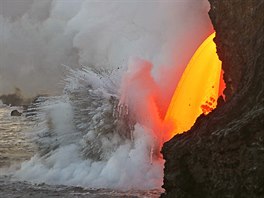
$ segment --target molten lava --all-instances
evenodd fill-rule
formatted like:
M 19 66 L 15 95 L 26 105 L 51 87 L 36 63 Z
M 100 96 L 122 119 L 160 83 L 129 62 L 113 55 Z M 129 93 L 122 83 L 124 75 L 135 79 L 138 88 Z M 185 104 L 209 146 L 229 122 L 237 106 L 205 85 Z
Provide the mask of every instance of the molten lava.
M 205 40 L 197 50 L 190 61 L 183 74 L 181 78 L 174 94 L 171 101 L 165 117 L 165 125 L 169 126 L 169 133 L 167 134 L 165 139 L 168 140 L 176 134 L 181 133 L 185 131 L 190 129 L 193 125 L 198 116 L 203 113 L 207 114 L 213 110 L 216 106 L 219 91 L 221 71 L 221 63 L 216 52 L 216 46 L 213 40 L 215 33 L 213 33 Z

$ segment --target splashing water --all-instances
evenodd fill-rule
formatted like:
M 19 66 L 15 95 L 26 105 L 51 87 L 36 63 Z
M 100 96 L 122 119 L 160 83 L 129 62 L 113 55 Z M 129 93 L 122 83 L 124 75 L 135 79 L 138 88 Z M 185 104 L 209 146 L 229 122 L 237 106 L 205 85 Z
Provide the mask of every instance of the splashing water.
M 81 70 L 70 70 L 70 74 L 66 79 L 67 84 L 64 90 L 64 95 L 58 97 L 40 98 L 40 102 L 35 105 L 37 124 L 34 129 L 33 139 L 38 146 L 38 153 L 30 160 L 23 163 L 15 175 L 22 179 L 34 182 L 43 182 L 51 184 L 79 185 L 100 188 L 137 189 L 143 189 L 160 188 L 162 182 L 163 170 L 163 160 L 157 157 L 153 158 L 152 149 L 155 144 L 155 136 L 153 136 L 153 128 L 145 124 L 138 119 L 133 112 L 132 107 L 129 107 L 129 112 L 123 113 L 119 110 L 122 106 L 118 99 L 118 83 L 120 83 L 120 72 L 95 71 L 85 69 Z M 129 103 L 124 103 L 124 105 L 129 105 Z

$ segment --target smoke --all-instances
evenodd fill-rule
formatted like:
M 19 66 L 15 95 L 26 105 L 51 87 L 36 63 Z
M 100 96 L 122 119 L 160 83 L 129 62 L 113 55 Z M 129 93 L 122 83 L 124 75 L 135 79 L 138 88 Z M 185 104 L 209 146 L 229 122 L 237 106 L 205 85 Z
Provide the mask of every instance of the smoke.
M 184 67 L 192 54 L 199 44 L 207 35 L 211 25 L 207 13 L 209 5 L 206 0 L 166 1 L 106 1 L 80 0 L 71 1 L 63 0 L 48 0 L 44 1 L 32 0 L 0 0 L 0 94 L 13 93 L 15 88 L 19 88 L 24 96 L 29 97 L 41 94 L 57 94 L 63 89 L 60 83 L 65 74 L 65 69 L 60 65 L 67 65 L 75 68 L 83 65 L 98 68 L 114 68 L 127 67 L 130 57 L 138 57 L 152 62 L 154 66 L 153 74 L 161 89 L 163 95 L 170 95 Z

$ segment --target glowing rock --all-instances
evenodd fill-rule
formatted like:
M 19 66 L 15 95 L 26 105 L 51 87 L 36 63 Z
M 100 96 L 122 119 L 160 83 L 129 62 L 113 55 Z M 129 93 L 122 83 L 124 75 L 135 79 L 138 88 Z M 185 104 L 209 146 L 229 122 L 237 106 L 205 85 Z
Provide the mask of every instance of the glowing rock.
M 207 114 L 211 111 L 216 107 L 216 103 L 218 96 L 219 86 L 221 71 L 221 63 L 216 52 L 216 46 L 213 40 L 215 33 L 213 33 L 205 40 L 197 50 L 190 61 L 183 74 L 180 80 L 175 92 L 173 96 L 165 117 L 165 124 L 170 126 L 167 133 L 165 139 L 169 139 L 176 134 L 181 133 L 185 131 L 190 129 L 193 125 L 198 116 L 203 113 Z

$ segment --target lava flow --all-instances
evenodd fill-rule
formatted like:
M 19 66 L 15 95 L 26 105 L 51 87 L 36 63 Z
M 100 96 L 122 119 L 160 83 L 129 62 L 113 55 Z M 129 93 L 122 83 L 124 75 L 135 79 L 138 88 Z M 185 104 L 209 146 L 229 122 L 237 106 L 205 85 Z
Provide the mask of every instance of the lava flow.
M 216 46 L 213 40 L 215 33 L 213 33 L 205 40 L 197 50 L 190 61 L 183 74 L 174 93 L 165 117 L 164 122 L 166 126 L 169 126 L 166 131 L 169 131 L 165 135 L 165 140 L 169 139 L 175 135 L 181 133 L 190 129 L 193 125 L 198 116 L 202 114 L 202 113 L 207 114 L 213 110 L 216 106 L 219 93 L 220 80 L 221 72 L 221 63 L 216 52 Z

